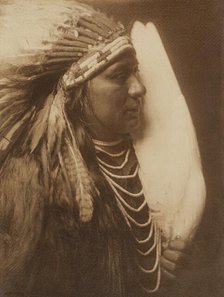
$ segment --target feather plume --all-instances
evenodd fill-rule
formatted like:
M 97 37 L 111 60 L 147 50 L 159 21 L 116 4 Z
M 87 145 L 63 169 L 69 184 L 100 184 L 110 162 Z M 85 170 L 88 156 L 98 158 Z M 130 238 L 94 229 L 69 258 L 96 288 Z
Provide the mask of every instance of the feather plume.
M 63 196 L 64 200 L 69 203 L 69 201 L 68 197 L 69 195 L 72 201 L 72 196 L 75 194 L 72 189 L 71 184 L 75 184 L 76 183 L 76 179 L 73 178 L 74 174 L 72 174 L 73 172 L 73 168 L 74 170 L 76 169 L 73 165 L 72 161 L 69 156 L 67 150 L 66 152 L 64 148 L 63 156 L 60 152 L 58 152 L 58 156 L 59 162 L 62 172 L 65 182 L 66 195 Z
M 0 156 L 1 160 L 0 159 L 1 164 L 5 159 L 11 148 L 16 144 L 17 149 L 21 147 L 18 141 L 24 135 L 23 130 L 27 127 L 28 123 L 32 117 L 35 108 L 30 107 L 29 96 L 28 97 L 29 89 L 11 87 L 10 79 L 7 79 L 8 85 L 3 87 L 0 92 L 0 148 L 1 152 Z M 2 82 L 2 78 L 0 81 Z
M 67 168 L 66 168 L 72 190 L 75 192 L 75 198 L 78 204 L 80 220 L 83 222 L 87 222 L 91 220 L 93 213 L 93 199 L 94 195 L 98 194 L 93 181 L 90 175 L 83 159 L 77 145 L 72 128 L 64 110 L 64 116 L 66 124 L 67 129 L 67 133 L 65 141 L 66 145 L 68 148 L 68 153 L 67 158 L 70 159 L 65 159 L 65 166 L 67 163 Z
M 4 137 L 1 141 L 0 139 L 0 149 L 2 150 L 7 148 L 3 145 L 3 142 L 5 142 L 5 138 L 6 140 L 7 138 L 8 144 L 15 141 L 14 136 L 15 134 L 20 135 L 20 134 L 24 128 L 25 125 L 24 124 L 29 120 L 32 115 L 34 109 L 32 109 L 28 112 L 26 112 L 24 116 L 8 129 L 7 134 L 4 133 Z
M 48 120 L 47 135 L 47 148 L 49 153 L 56 152 L 56 153 L 60 150 L 61 146 L 63 130 L 64 132 L 66 128 L 64 117 L 63 114 L 64 104 L 65 100 L 64 95 L 62 88 L 58 88 L 58 90 L 55 96 L 50 108 Z
M 27 116 L 26 115 L 27 110 L 23 111 L 17 112 L 17 114 L 12 114 L 7 117 L 2 118 L 0 124 L 1 128 L 0 131 L 0 135 L 2 136 L 6 136 L 7 133 L 12 129 L 14 125 L 18 125 L 16 124 L 18 123 L 22 124 L 23 122 L 22 118 Z
M 95 192 L 95 188 L 84 161 L 78 149 L 73 130 L 65 112 L 65 107 L 66 95 L 63 89 L 59 84 L 58 88 L 50 109 L 48 121 L 47 136 L 47 143 L 48 153 L 51 158 L 53 152 L 57 154 L 60 166 L 64 177 L 67 196 L 65 194 L 63 199 L 69 203 L 69 197 L 73 196 L 74 198 L 72 203 L 74 208 L 76 202 L 78 204 L 80 220 L 83 222 L 87 222 L 91 220 L 93 211 L 93 197 Z
M 74 185 L 75 185 L 76 189 L 75 190 L 76 200 L 78 204 L 79 208 L 79 212 L 80 220 L 83 222 L 87 222 L 91 220 L 93 212 L 92 189 L 92 185 L 90 177 L 81 157 L 80 152 L 75 149 L 68 141 L 67 143 L 68 147 L 71 154 L 72 161 L 74 162 L 75 171 L 71 172 L 69 169 L 69 176 L 73 175 L 74 176 L 76 181 Z
M 3 41 L 1 44 L 0 56 L 13 56 L 24 50 L 29 51 L 43 48 L 42 40 L 53 40 L 57 32 L 57 28 L 60 23 L 64 25 L 65 21 L 71 20 L 72 10 L 77 12 L 87 10 L 84 6 L 74 1 L 64 0 L 51 0 L 47 1 L 41 0 L 37 1 L 23 0 L 16 0 L 12 4 L 10 0 L 10 5 L 5 5 L 2 9 L 2 15 L 1 30 L 0 34 Z M 32 26 L 36 30 L 29 30 Z M 30 27 L 26 25 L 30 23 Z M 46 30 L 47 27 L 51 30 Z M 73 14 L 75 20 L 75 14 Z
M 47 131 L 49 115 L 50 111 L 54 98 L 54 94 L 50 93 L 46 100 L 45 101 L 44 105 L 37 114 L 35 120 L 35 121 L 30 131 L 29 136 L 31 140 L 30 149 L 32 153 L 35 149 L 36 149 L 40 142 L 43 136 L 46 132 Z
M 13 103 L 19 101 L 24 101 L 24 96 L 26 93 L 26 91 L 22 89 L 18 90 L 19 89 L 10 90 L 10 92 L 9 93 L 9 89 L 1 89 L 0 92 L 0 105 L 7 104 L 7 106 L 10 102 Z
M 22 101 L 15 101 L 14 103 L 10 104 L 4 104 L 3 107 L 0 103 L 0 114 L 1 122 L 2 122 L 9 118 L 9 115 L 13 115 L 16 111 L 19 113 L 23 112 L 24 102 Z

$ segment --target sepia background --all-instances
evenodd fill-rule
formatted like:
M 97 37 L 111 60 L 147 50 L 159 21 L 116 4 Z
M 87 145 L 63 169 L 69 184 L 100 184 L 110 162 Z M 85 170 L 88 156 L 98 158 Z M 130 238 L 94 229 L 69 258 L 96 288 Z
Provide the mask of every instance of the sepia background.
M 179 293 L 178 288 L 173 297 L 179 296 L 183 297 L 224 297 L 224 246 L 222 242 L 223 226 L 223 196 L 222 179 L 223 175 L 222 150 L 221 151 L 224 119 L 224 108 L 222 100 L 222 56 L 224 32 L 223 28 L 224 6 L 222 1 L 210 0 L 86 0 L 84 1 L 100 8 L 109 14 L 115 16 L 125 24 L 130 26 L 136 19 L 145 23 L 152 21 L 156 24 L 163 41 L 192 116 L 198 138 L 207 190 L 207 200 L 205 213 L 197 237 L 199 244 L 200 254 L 202 258 L 200 267 L 194 269 L 186 280 L 186 288 Z
M 136 19 L 145 23 L 151 21 L 155 23 L 162 39 L 192 116 L 198 139 L 207 191 L 207 200 L 205 213 L 197 235 L 198 249 L 201 256 L 200 266 L 194 268 L 194 271 L 190 270 L 184 291 L 179 291 L 177 287 L 172 297 L 224 297 L 224 242 L 223 238 L 224 214 L 223 180 L 224 174 L 224 157 L 222 153 L 224 134 L 224 83 L 224 76 L 222 68 L 224 64 L 224 28 L 224 5 L 222 0 L 81 0 L 97 7 L 120 20 L 126 25 L 130 26 Z M 5 2 L 8 0 L 0 0 L 0 5 Z

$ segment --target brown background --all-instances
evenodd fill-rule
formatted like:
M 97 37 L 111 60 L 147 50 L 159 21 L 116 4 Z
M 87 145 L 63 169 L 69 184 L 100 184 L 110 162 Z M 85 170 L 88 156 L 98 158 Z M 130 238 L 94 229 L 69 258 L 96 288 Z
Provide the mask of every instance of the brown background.
M 224 164 L 221 148 L 223 144 L 221 140 L 224 135 L 224 100 L 221 99 L 223 74 L 221 65 L 224 61 L 222 57 L 222 49 L 224 49 L 224 32 L 223 27 L 224 5 L 222 0 L 85 0 L 85 2 L 93 4 L 120 20 L 126 25 L 137 19 L 144 22 L 153 21 L 159 30 L 177 77 L 187 101 L 196 129 L 201 153 L 204 172 L 207 188 L 207 204 L 205 214 L 198 235 L 203 263 L 200 267 L 194 270 L 186 281 L 186 290 L 179 295 L 177 290 L 172 297 L 224 297 L 224 244 L 222 239 L 224 210 L 222 181 Z M 0 0 L 0 4 L 6 2 L 6 0 Z M 189 288 L 189 282 L 192 288 Z
M 224 108 L 221 98 L 221 82 L 222 76 L 221 63 L 223 28 L 222 18 L 224 14 L 224 2 L 213 0 L 181 0 L 147 0 L 87 0 L 86 2 L 93 4 L 120 20 L 127 25 L 137 19 L 144 22 L 153 21 L 159 30 L 177 77 L 187 101 L 196 129 L 201 153 L 204 172 L 207 188 L 207 204 L 205 214 L 198 235 L 203 260 L 204 264 L 192 273 L 193 278 L 192 289 L 187 288 L 181 297 L 200 297 L 224 297 L 224 292 L 224 262 L 224 252 L 221 247 L 221 242 L 223 230 L 223 203 L 221 145 L 221 120 L 224 124 L 224 116 L 221 119 L 221 110 L 224 115 Z

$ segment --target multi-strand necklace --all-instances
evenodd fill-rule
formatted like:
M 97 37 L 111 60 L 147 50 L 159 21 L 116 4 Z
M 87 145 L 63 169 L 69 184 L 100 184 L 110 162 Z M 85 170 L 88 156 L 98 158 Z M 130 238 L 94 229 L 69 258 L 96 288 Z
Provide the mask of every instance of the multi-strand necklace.
M 117 204 L 127 223 L 134 238 L 136 250 L 136 265 L 139 277 L 139 281 L 141 288 L 149 294 L 158 290 L 160 283 L 161 274 L 159 261 L 161 253 L 161 244 L 160 231 L 156 224 L 151 217 L 151 213 L 144 196 L 142 187 L 138 175 L 139 166 L 135 154 L 134 150 L 130 141 L 124 141 L 104 142 L 92 139 L 94 143 L 98 162 L 100 170 L 108 183 L 115 196 Z M 152 288 L 148 283 L 153 283 Z

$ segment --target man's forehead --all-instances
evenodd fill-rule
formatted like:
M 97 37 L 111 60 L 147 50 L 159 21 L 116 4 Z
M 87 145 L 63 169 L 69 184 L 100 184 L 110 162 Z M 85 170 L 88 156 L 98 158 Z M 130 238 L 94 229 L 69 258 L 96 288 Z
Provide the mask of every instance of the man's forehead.
M 133 53 L 127 53 L 120 56 L 111 64 L 105 69 L 105 71 L 110 70 L 111 70 L 128 66 L 130 67 L 137 66 L 139 64 L 135 54 Z

